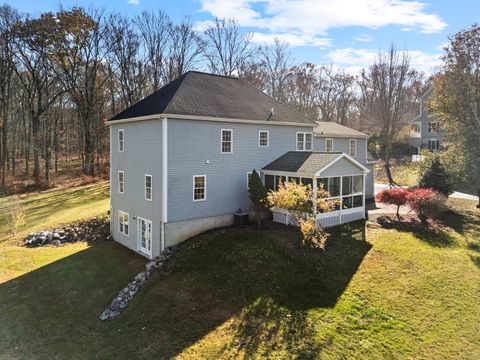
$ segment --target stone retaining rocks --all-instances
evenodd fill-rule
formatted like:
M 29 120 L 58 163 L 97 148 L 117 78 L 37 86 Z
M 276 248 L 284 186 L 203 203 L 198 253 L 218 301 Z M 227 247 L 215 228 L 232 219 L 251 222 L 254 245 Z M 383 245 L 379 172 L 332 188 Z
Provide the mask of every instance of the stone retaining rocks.
M 170 249 L 166 249 L 161 255 L 156 257 L 145 265 L 145 271 L 140 272 L 135 276 L 133 281 L 129 283 L 126 287 L 122 289 L 102 313 L 99 318 L 103 321 L 107 320 L 111 320 L 117 317 L 138 292 L 140 288 L 149 278 L 153 272 L 162 267 L 171 256 L 174 251 Z
M 96 217 L 85 221 L 76 223 L 56 229 L 29 234 L 24 241 L 24 245 L 28 247 L 36 247 L 48 245 L 50 244 L 59 246 L 67 243 L 71 243 L 79 241 L 84 241 L 88 242 L 100 240 L 111 240 L 109 221 L 108 218 L 102 217 Z

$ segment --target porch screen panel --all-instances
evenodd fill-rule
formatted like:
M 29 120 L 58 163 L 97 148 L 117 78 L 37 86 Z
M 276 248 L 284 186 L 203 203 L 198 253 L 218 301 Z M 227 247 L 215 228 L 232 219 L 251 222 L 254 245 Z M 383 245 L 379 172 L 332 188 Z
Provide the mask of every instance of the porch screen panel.
M 265 175 L 265 187 L 267 190 L 268 192 L 269 190 L 273 191 L 275 187 L 275 177 L 272 175 Z

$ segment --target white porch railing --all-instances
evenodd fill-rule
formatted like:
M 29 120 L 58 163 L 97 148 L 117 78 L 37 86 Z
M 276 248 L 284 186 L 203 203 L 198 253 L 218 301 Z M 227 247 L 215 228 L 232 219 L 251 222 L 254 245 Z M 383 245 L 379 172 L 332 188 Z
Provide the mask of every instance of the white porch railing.
M 333 226 L 339 225 L 358 220 L 365 218 L 365 207 L 355 207 L 357 208 L 344 209 L 330 212 L 322 213 L 318 213 L 316 219 L 317 225 L 325 228 Z M 276 208 L 272 210 L 273 216 L 273 221 L 287 225 L 295 226 L 299 226 L 299 225 L 295 218 L 288 211 L 283 209 Z
M 412 154 L 412 162 L 418 162 L 422 160 L 422 155 L 414 154 Z

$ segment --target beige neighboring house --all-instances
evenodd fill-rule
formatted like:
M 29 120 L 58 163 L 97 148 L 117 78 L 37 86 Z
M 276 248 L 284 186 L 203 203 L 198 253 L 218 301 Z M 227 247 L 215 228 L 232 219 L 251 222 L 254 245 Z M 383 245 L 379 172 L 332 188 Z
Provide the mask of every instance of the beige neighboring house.
M 430 114 L 428 110 L 428 102 L 433 92 L 433 87 L 431 87 L 420 97 L 420 111 L 418 116 L 411 120 L 412 130 L 410 137 L 410 144 L 417 149 L 417 155 L 412 155 L 412 161 L 416 161 L 420 160 L 420 154 L 423 149 L 428 149 L 434 152 L 442 150 L 447 132 L 442 127 L 441 122 Z

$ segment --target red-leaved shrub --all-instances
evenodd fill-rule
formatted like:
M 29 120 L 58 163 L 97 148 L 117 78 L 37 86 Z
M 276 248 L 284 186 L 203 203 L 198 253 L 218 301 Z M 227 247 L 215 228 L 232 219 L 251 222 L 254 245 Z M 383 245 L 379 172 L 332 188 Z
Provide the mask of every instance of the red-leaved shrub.
M 397 217 L 399 217 L 399 212 L 400 206 L 407 204 L 408 198 L 410 193 L 408 189 L 403 188 L 399 187 L 395 187 L 380 191 L 376 196 L 376 201 L 384 204 L 397 205 Z
M 445 208 L 446 197 L 433 190 L 429 188 L 417 188 L 410 193 L 408 197 L 408 204 L 416 214 L 422 223 L 422 224 L 426 225 L 428 219 L 433 218 L 441 211 Z

